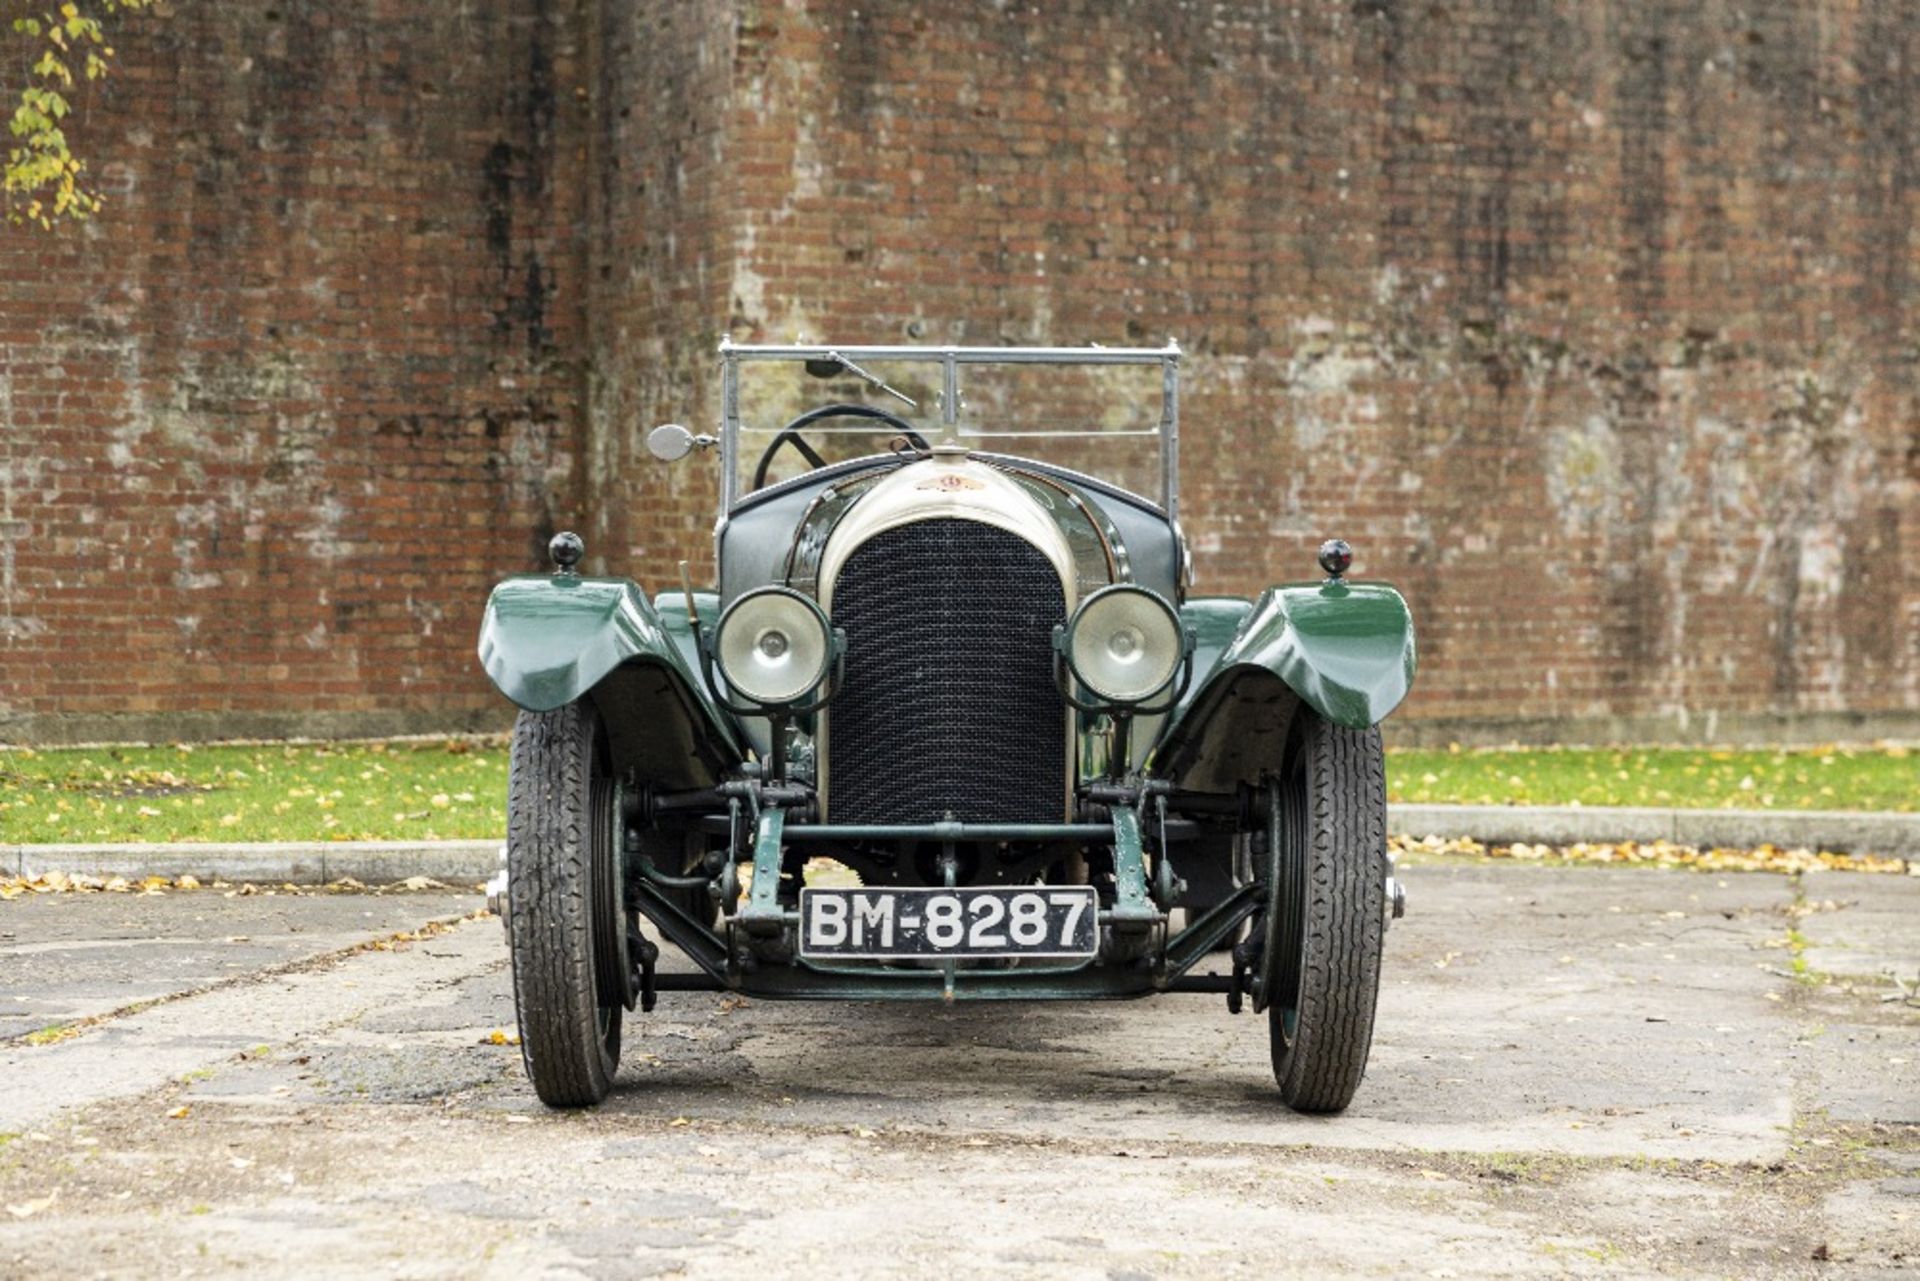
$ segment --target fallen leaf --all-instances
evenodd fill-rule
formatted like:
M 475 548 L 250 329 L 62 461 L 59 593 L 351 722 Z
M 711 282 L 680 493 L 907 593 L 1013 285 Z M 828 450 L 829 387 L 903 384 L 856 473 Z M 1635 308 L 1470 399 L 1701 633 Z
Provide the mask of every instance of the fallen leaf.
M 1609 863 L 1709 871 L 1766 871 L 1790 874 L 1834 870 L 1887 874 L 1920 875 L 1920 860 L 1882 857 L 1870 854 L 1844 854 L 1800 848 L 1785 849 L 1767 842 L 1749 848 L 1731 847 L 1704 848 L 1661 840 L 1650 842 L 1577 842 L 1561 846 L 1522 842 L 1493 846 L 1469 838 L 1417 837 L 1397 833 L 1388 838 L 1389 851 L 1396 856 L 1449 857 L 1537 862 L 1551 859 L 1567 863 L 1602 864 Z
M 41 1198 L 7 1206 L 8 1213 L 16 1218 L 24 1219 L 51 1207 L 57 1196 L 57 1190 Z
M 169 1119 L 183 1119 L 187 1118 L 190 1112 L 190 1107 L 187 1105 L 181 1105 L 167 1112 L 165 1116 Z

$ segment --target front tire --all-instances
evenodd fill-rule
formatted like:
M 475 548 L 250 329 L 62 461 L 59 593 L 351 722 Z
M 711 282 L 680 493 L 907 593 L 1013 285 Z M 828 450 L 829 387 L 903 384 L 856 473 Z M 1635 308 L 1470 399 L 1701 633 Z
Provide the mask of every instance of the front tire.
M 612 1089 L 620 1052 L 625 974 L 617 972 L 626 952 L 619 851 L 620 821 L 617 791 L 608 766 L 604 731 L 592 704 L 581 699 L 548 713 L 520 713 L 513 733 L 508 804 L 508 927 L 514 989 L 524 1065 L 540 1099 L 551 1107 L 581 1107 L 601 1102 Z
M 1271 842 L 1277 849 L 1274 880 L 1276 897 L 1294 886 L 1293 902 L 1277 901 L 1277 941 L 1267 1007 L 1272 1065 L 1284 1102 L 1301 1113 L 1335 1113 L 1347 1107 L 1364 1077 L 1374 1025 L 1385 923 L 1385 779 L 1379 729 L 1354 730 L 1338 727 L 1303 707 L 1295 749 L 1282 780 Z

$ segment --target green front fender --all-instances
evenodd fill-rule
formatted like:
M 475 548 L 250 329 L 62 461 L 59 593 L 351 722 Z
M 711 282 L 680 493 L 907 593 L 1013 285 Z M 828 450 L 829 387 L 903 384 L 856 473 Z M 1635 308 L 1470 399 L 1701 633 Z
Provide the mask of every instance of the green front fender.
M 685 668 L 655 613 L 638 586 L 625 579 L 524 575 L 501 581 L 488 600 L 480 631 L 479 656 L 483 667 L 498 689 L 519 707 L 538 712 L 556 709 L 586 693 L 610 672 L 629 659 L 650 657 L 671 667 Z
M 1383 720 L 1406 697 L 1416 669 L 1416 655 L 1412 620 L 1405 601 L 1396 590 L 1383 584 L 1330 584 L 1281 586 L 1266 590 L 1255 602 L 1208 677 L 1209 681 L 1240 667 L 1258 667 L 1272 672 L 1325 719 L 1348 728 L 1366 728 Z
M 1163 727 L 1153 756 L 1155 772 L 1183 772 L 1202 758 L 1253 750 L 1253 744 L 1237 741 L 1252 735 L 1282 732 L 1295 698 L 1335 724 L 1358 729 L 1379 723 L 1406 697 L 1416 668 L 1416 649 L 1410 612 L 1399 592 L 1382 584 L 1327 583 L 1280 586 L 1266 590 L 1256 600 L 1196 599 L 1181 608 L 1183 621 L 1196 638 L 1196 672 L 1188 693 Z
M 659 610 L 632 581 L 618 578 L 523 575 L 501 581 L 490 597 L 482 621 L 478 649 L 482 666 L 500 692 L 522 709 L 543 713 L 591 693 L 608 725 L 617 765 L 633 764 L 660 785 L 704 786 L 743 758 L 741 739 L 733 719 L 715 704 L 688 657 L 692 650 L 684 608 Z

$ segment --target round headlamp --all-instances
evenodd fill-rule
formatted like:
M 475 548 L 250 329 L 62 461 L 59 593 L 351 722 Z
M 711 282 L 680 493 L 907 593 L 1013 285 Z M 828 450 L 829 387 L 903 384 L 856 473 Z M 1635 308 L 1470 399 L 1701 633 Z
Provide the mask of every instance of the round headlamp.
M 1098 698 L 1115 703 L 1138 703 L 1165 687 L 1178 669 L 1185 648 L 1177 614 L 1160 596 L 1144 588 L 1121 584 L 1099 589 L 1081 604 L 1067 627 L 1066 648 L 1075 677 Z
M 765 587 L 741 596 L 720 616 L 714 643 L 714 655 L 728 687 L 759 704 L 776 705 L 795 702 L 814 690 L 826 678 L 832 659 L 832 633 L 826 616 L 812 599 L 785 587 Z

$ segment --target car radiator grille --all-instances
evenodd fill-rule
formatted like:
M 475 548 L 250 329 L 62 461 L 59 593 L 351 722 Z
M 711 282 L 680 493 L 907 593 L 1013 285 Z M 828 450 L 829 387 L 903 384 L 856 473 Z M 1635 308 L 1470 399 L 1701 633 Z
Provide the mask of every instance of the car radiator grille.
M 1037 547 L 1017 535 L 977 521 L 937 517 L 878 533 L 848 557 L 832 589 L 832 621 L 848 634 L 844 684 L 827 712 L 827 808 L 834 823 L 923 823 L 951 817 L 964 822 L 1055 822 L 1065 818 L 1067 753 L 1065 707 L 1052 678 L 1051 630 L 1067 616 L 1058 570 Z

